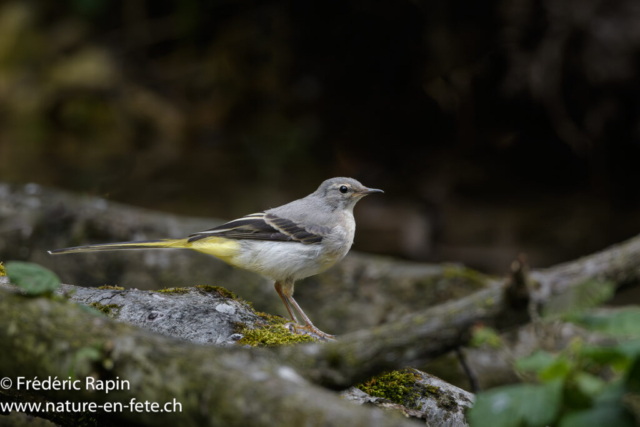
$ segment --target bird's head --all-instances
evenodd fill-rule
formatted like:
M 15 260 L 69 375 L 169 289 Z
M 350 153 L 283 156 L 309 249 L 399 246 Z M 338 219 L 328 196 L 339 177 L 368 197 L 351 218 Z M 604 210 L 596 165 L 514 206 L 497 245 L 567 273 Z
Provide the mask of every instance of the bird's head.
M 384 193 L 383 190 L 367 188 L 358 181 L 351 178 L 339 177 L 329 179 L 323 182 L 315 193 L 317 195 L 324 198 L 325 200 L 333 210 L 340 209 L 351 211 L 357 202 L 366 195 L 376 193 Z

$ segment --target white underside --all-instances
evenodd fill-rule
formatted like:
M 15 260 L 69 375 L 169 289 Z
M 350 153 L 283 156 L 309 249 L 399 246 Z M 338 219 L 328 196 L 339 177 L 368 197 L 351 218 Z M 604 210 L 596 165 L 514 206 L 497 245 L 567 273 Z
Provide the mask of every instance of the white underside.
M 326 250 L 326 246 L 319 244 L 313 244 L 307 245 L 295 242 L 281 242 L 245 240 L 241 242 L 242 246 L 241 254 L 234 260 L 237 265 L 243 268 L 265 276 L 274 280 L 284 282 L 297 280 L 317 274 L 329 268 L 344 257 L 349 248 L 343 251 L 335 252 Z

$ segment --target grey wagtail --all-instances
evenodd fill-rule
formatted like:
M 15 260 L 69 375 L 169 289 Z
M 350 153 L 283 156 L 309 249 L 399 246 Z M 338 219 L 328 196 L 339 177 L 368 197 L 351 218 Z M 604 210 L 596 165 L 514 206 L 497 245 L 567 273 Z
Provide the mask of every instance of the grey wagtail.
M 317 329 L 293 298 L 295 281 L 317 274 L 331 267 L 347 254 L 354 240 L 355 224 L 353 209 L 356 203 L 366 195 L 384 191 L 365 187 L 357 180 L 349 178 L 334 178 L 324 181 L 314 193 L 279 207 L 248 215 L 208 230 L 180 239 L 169 239 L 90 245 L 49 251 L 49 254 L 60 254 L 95 251 L 160 248 L 187 248 L 212 255 L 233 266 L 261 274 L 275 281 L 275 288 L 295 323 L 294 328 L 308 330 L 322 337 L 331 339 L 336 338 Z M 306 326 L 300 326 L 291 306 L 297 310 L 306 322 Z

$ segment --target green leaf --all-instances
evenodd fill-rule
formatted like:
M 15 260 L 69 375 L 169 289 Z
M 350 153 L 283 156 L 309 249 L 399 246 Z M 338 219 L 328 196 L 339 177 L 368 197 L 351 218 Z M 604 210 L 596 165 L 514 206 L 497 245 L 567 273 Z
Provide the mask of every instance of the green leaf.
M 575 362 L 564 357 L 558 357 L 554 362 L 543 369 L 538 373 L 538 377 L 543 381 L 549 381 L 553 380 L 566 378 L 571 372 L 575 364 Z
M 640 336 L 640 307 L 634 306 L 627 308 L 610 312 L 587 314 L 576 316 L 571 320 L 581 325 L 588 329 L 616 336 Z
M 635 423 L 633 417 L 625 408 L 620 405 L 612 406 L 599 406 L 587 410 L 571 413 L 563 417 L 560 422 L 559 427 L 600 427 L 604 426 L 627 427 L 634 427 Z
M 567 313 L 569 314 L 578 313 L 587 309 L 595 307 L 610 299 L 614 295 L 615 289 L 615 283 L 607 281 L 588 280 L 576 286 L 572 287 L 564 293 L 553 296 L 545 305 L 543 312 L 543 317 L 548 317 Z
M 12 261 L 6 264 L 6 271 L 11 283 L 19 287 L 25 291 L 27 295 L 35 296 L 49 294 L 53 293 L 59 286 L 61 282 L 57 275 L 51 271 L 37 264 L 32 263 Z
M 468 420 L 471 427 L 514 427 L 518 426 L 537 427 L 542 427 L 553 423 L 558 415 L 562 398 L 562 381 L 555 381 L 542 385 L 521 384 L 501 387 L 485 392 L 479 393 L 475 403 L 468 413 Z
M 555 362 L 556 358 L 548 352 L 540 350 L 531 355 L 526 357 L 521 358 L 516 360 L 515 366 L 519 371 L 528 372 L 532 372 L 537 373 L 546 368 Z
M 594 399 L 594 406 L 589 409 L 581 411 L 568 413 L 560 419 L 559 427 L 599 427 L 603 426 L 608 427 L 629 427 L 636 426 L 632 415 L 623 405 L 623 398 L 628 393 L 624 385 L 621 381 L 615 381 L 606 385 L 604 390 Z
M 575 384 L 578 389 L 587 396 L 594 397 L 599 394 L 603 391 L 606 385 L 603 379 L 594 375 L 590 374 L 586 372 L 578 372 L 574 377 Z
M 640 356 L 640 340 L 637 339 L 608 346 L 602 346 L 588 345 L 580 349 L 579 355 L 587 360 L 600 365 L 609 365 L 614 369 L 620 372 L 628 370 L 630 365 L 636 357 Z
M 640 356 L 640 339 L 633 340 L 627 341 L 617 344 L 616 349 L 622 354 L 630 358 L 634 358 Z
M 629 391 L 636 393 L 640 392 L 640 357 L 637 357 L 633 363 L 627 374 L 626 383 Z

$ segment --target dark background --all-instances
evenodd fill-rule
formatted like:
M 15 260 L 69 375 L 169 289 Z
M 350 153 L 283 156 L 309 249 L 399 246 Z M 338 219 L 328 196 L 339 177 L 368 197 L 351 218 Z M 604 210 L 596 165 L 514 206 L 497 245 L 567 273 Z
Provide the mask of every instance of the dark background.
M 189 215 L 231 218 L 276 206 L 312 192 L 322 180 L 334 176 L 351 176 L 372 187 L 385 189 L 386 195 L 367 198 L 355 210 L 358 227 L 354 249 L 426 261 L 459 261 L 491 273 L 503 273 L 518 253 L 527 252 L 532 266 L 545 266 L 591 252 L 640 233 L 640 109 L 640 4 L 635 0 L 608 2 L 592 0 L 434 1 L 266 1 L 68 0 L 0 2 L 0 180 L 53 186 L 149 208 Z

